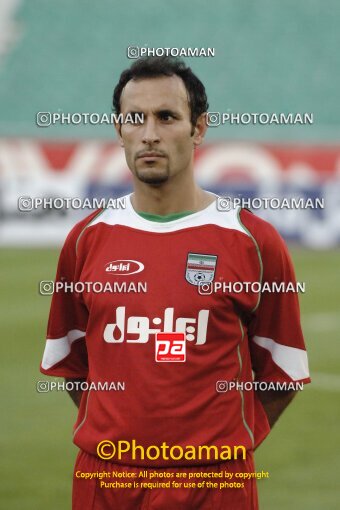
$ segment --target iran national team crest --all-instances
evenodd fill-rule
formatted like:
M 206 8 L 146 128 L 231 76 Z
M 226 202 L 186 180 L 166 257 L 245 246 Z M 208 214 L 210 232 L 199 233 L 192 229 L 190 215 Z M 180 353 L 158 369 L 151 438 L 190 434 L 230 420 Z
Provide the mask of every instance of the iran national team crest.
M 211 283 L 214 279 L 215 272 L 217 260 L 217 256 L 213 255 L 201 254 L 193 253 L 189 253 L 187 258 L 186 273 L 186 279 L 190 284 L 198 286 L 203 283 Z

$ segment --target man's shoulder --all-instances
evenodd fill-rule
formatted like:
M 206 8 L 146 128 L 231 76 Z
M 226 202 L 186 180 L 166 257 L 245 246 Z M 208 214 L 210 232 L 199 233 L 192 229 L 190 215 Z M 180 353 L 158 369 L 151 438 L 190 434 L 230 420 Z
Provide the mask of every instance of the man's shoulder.
M 254 239 L 259 247 L 260 251 L 266 250 L 273 251 L 281 250 L 285 243 L 278 231 L 272 224 L 253 213 L 250 210 L 242 208 L 239 215 L 241 223 Z
M 69 247 L 77 248 L 78 242 L 85 232 L 87 232 L 88 227 L 94 226 L 101 222 L 102 218 L 112 215 L 121 214 L 122 210 L 124 211 L 127 201 L 128 195 L 114 199 L 109 199 L 116 203 L 112 203 L 104 207 L 99 208 L 94 211 L 77 223 L 74 226 L 69 232 L 65 241 L 64 246 Z
M 105 209 L 101 208 L 94 211 L 80 221 L 75 224 L 67 235 L 64 246 L 71 246 L 75 247 L 79 238 L 82 234 L 85 229 L 93 223 L 93 222 Z

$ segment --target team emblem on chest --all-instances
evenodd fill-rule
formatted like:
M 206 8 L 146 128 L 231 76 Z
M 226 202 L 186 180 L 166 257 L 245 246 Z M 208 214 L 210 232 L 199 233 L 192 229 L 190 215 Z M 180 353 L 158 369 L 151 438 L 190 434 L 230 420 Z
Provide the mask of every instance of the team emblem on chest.
M 211 283 L 214 279 L 217 260 L 217 256 L 215 255 L 202 254 L 192 253 L 188 253 L 186 267 L 186 280 L 191 284 L 197 286 L 203 283 Z

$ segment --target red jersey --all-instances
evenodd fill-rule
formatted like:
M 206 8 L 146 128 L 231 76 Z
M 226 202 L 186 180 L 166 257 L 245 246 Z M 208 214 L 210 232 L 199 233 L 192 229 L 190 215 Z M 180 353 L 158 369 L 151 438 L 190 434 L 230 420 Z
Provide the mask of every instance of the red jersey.
M 83 393 L 74 435 L 75 444 L 89 453 L 96 454 L 97 444 L 106 439 L 115 443 L 120 440 L 133 441 L 146 447 L 154 444 L 185 445 L 243 445 L 250 451 L 268 434 L 269 427 L 264 410 L 254 390 L 221 391 L 217 384 L 224 381 L 309 382 L 308 364 L 300 323 L 297 293 L 260 291 L 248 287 L 240 291 L 209 292 L 208 285 L 237 283 L 295 282 L 294 272 L 285 244 L 274 228 L 248 211 L 237 207 L 226 211 L 218 211 L 214 202 L 201 211 L 167 222 L 156 222 L 145 219 L 133 209 L 129 194 L 125 209 L 107 209 L 95 212 L 75 226 L 68 236 L 60 255 L 56 281 L 78 282 L 78 289 L 73 292 L 61 291 L 53 295 L 47 333 L 47 340 L 41 370 L 44 374 L 72 378 L 86 378 L 89 383 L 124 382 L 124 391 L 96 391 L 89 389 Z M 161 332 L 184 333 L 184 343 L 169 356 Z M 156 466 L 155 462 L 128 459 L 124 464 Z M 94 287 L 84 288 L 86 281 L 102 285 L 103 292 L 96 292 Z M 159 462 L 161 466 L 176 464 L 172 460 Z M 182 464 L 196 464 L 194 460 Z

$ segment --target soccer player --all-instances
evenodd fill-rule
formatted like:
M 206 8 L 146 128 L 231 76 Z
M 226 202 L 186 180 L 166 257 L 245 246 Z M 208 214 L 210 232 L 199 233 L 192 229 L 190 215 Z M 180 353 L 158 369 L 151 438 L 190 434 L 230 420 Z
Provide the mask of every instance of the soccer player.
M 295 282 L 294 270 L 284 242 L 273 227 L 247 210 L 235 206 L 221 212 L 217 206 L 218 197 L 200 188 L 194 180 L 194 150 L 204 140 L 208 104 L 203 84 L 182 61 L 170 58 L 146 58 L 138 60 L 121 74 L 113 96 L 114 110 L 124 116 L 143 114 L 143 122 L 117 124 L 116 129 L 133 181 L 133 193 L 126 197 L 126 209 L 107 208 L 93 213 L 72 229 L 61 252 L 56 280 L 66 282 L 99 282 L 103 285 L 118 285 L 127 292 L 96 292 L 91 288 L 81 292 L 58 292 L 53 295 L 41 371 L 45 374 L 90 383 L 90 389 L 69 391 L 80 410 L 74 428 L 74 442 L 80 449 L 76 462 L 73 489 L 73 510 L 136 509 L 165 510 L 210 509 L 253 510 L 258 508 L 256 484 L 253 478 L 228 488 L 215 488 L 206 482 L 220 482 L 222 473 L 230 472 L 231 482 L 240 482 L 233 475 L 238 472 L 254 473 L 253 453 L 295 394 L 295 390 L 244 390 L 240 383 L 250 382 L 285 383 L 309 382 L 308 364 L 300 324 L 297 294 L 244 289 L 240 292 L 212 292 L 214 283 L 261 282 Z M 183 457 L 179 460 L 166 455 L 154 460 L 128 450 L 123 458 L 102 459 L 97 445 L 106 440 L 117 446 L 120 441 L 133 442 L 144 448 L 165 445 L 174 446 L 175 458 L 189 447 L 245 447 L 246 456 L 222 460 L 208 455 L 204 458 Z M 99 479 L 97 473 L 120 473 L 120 481 L 133 483 L 117 487 Z M 99 383 L 124 382 L 124 391 L 100 390 Z M 152 488 L 145 483 L 156 473 L 159 486 Z M 133 293 L 140 283 L 147 284 L 146 292 Z M 171 484 L 177 474 L 184 477 L 177 486 Z M 84 480 L 81 473 L 94 473 L 93 478 Z M 225 392 L 230 383 L 239 385 Z

